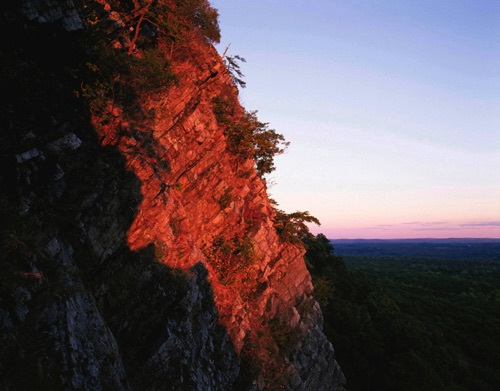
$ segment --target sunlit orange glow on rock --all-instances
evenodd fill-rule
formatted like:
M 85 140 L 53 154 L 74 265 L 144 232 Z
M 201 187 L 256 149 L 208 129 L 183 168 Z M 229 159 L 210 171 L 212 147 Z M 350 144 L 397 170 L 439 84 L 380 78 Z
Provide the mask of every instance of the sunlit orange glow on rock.
M 149 96 L 139 96 L 142 113 L 155 113 L 145 118 L 130 118 L 118 109 L 113 109 L 114 120 L 102 125 L 99 118 L 94 118 L 94 125 L 100 134 L 103 145 L 116 146 L 126 159 L 126 165 L 141 181 L 142 200 L 127 236 L 129 246 L 134 251 L 154 243 L 159 258 L 170 267 L 188 272 L 193 265 L 200 262 L 208 269 L 220 320 L 227 329 L 237 349 L 241 349 L 246 335 L 250 332 L 267 335 L 265 320 L 275 316 L 294 318 L 295 314 L 280 313 L 282 307 L 292 308 L 301 295 L 310 293 L 312 289 L 311 281 L 303 260 L 303 250 L 292 245 L 280 242 L 272 223 L 273 210 L 269 203 L 265 184 L 255 171 L 253 161 L 239 162 L 227 152 L 223 128 L 218 123 L 213 110 L 213 98 L 229 91 L 233 100 L 237 102 L 237 91 L 222 61 L 213 48 L 199 42 L 190 54 L 173 61 L 174 72 L 179 76 L 179 83 Z M 230 242 L 245 240 L 251 244 L 251 253 L 241 256 L 241 264 L 230 265 L 230 255 L 227 260 L 223 251 L 213 255 L 214 246 L 223 241 Z M 238 102 L 237 110 L 243 112 Z M 220 202 L 224 195 L 226 203 Z
M 277 212 L 268 198 L 266 183 L 258 173 L 272 171 L 272 155 L 281 153 L 282 138 L 240 105 L 233 57 L 221 58 L 209 41 L 216 41 L 219 33 L 217 13 L 208 0 L 110 1 L 29 0 L 21 2 L 9 1 L 0 13 L 5 34 L 13 37 L 10 46 L 1 49 L 2 86 L 9 99 L 2 117 L 6 129 L 1 159 L 5 169 L 0 178 L 4 193 L 0 197 L 5 265 L 0 283 L 2 292 L 0 368 L 2 389 L 209 389 L 316 389 L 342 390 L 343 378 L 331 345 L 322 330 L 322 313 L 312 295 L 312 285 L 300 244 L 286 242 L 279 238 L 273 222 Z

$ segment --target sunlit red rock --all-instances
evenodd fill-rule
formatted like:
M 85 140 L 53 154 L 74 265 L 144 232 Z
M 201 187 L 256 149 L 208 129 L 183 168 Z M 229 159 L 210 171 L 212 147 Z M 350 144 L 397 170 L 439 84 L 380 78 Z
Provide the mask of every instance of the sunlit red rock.
M 304 249 L 299 246 L 281 242 L 273 226 L 274 211 L 269 201 L 265 182 L 257 174 L 252 160 L 241 162 L 227 151 L 224 129 L 215 116 L 213 99 L 223 93 L 236 103 L 236 116 L 244 114 L 238 102 L 238 92 L 224 63 L 212 45 L 193 39 L 188 52 L 172 59 L 173 72 L 178 75 L 178 83 L 155 93 L 139 97 L 142 112 L 155 114 L 142 122 L 127 118 L 115 108 L 116 120 L 104 126 L 99 124 L 100 118 L 93 118 L 104 144 L 117 146 L 127 160 L 127 166 L 141 181 L 142 201 L 127 236 L 130 248 L 135 251 L 154 243 L 161 262 L 187 273 L 196 263 L 202 263 L 208 270 L 221 323 L 225 326 L 237 350 L 250 349 L 253 360 L 264 365 L 266 361 L 276 360 L 274 371 L 285 371 L 289 364 L 273 336 L 272 322 L 283 322 L 297 337 L 291 342 L 296 348 L 311 326 L 311 316 L 316 320 L 319 308 L 312 298 L 312 284 L 303 259 Z M 252 251 L 235 256 L 220 249 L 226 244 L 238 246 L 246 242 Z

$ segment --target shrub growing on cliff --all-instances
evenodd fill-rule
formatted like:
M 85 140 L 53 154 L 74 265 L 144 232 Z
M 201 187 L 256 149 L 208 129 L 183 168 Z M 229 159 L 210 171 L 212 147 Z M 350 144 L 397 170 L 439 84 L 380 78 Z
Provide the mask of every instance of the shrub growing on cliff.
M 231 203 L 233 199 L 231 192 L 233 188 L 231 187 L 226 189 L 220 198 L 218 202 L 220 207 L 224 210 L 224 209 L 228 208 Z
M 276 214 L 274 220 L 274 225 L 279 236 L 282 241 L 296 243 L 302 243 L 302 241 L 313 236 L 306 224 L 307 223 L 312 223 L 320 225 L 319 220 L 307 211 L 297 211 L 290 214 L 276 208 Z
M 177 42 L 182 41 L 185 37 L 187 32 L 197 30 L 203 35 L 208 42 L 215 43 L 219 43 L 221 37 L 217 9 L 213 8 L 207 0 L 194 0 L 156 1 L 140 1 L 135 0 L 135 8 L 132 14 L 137 21 L 137 25 L 136 30 L 140 29 L 143 21 L 152 25 L 158 29 L 158 34 L 169 39 L 173 42 Z M 139 23 L 139 18 L 143 15 L 141 23 Z
M 220 235 L 213 239 L 212 245 L 206 247 L 203 251 L 209 261 L 219 273 L 219 278 L 224 284 L 228 283 L 228 280 L 231 274 L 247 266 L 252 262 L 254 253 L 254 247 L 252 239 L 247 236 L 241 237 L 237 236 L 231 237 L 227 237 Z
M 284 135 L 278 133 L 273 129 L 269 129 L 268 124 L 260 121 L 257 116 L 257 111 L 245 111 L 242 115 L 238 116 L 236 107 L 238 103 L 223 94 L 212 99 L 213 109 L 214 113 L 219 124 L 224 127 L 227 143 L 227 148 L 230 153 L 238 157 L 238 160 L 244 161 L 248 159 L 253 159 L 255 163 L 255 168 L 260 176 L 271 173 L 275 169 L 274 160 L 274 156 L 284 153 L 289 143 L 285 141 Z
M 260 176 L 271 173 L 275 169 L 274 160 L 274 156 L 281 154 L 285 151 L 289 143 L 285 141 L 284 135 L 278 133 L 273 129 L 268 129 L 268 123 L 260 122 L 257 116 L 257 111 L 246 111 L 241 118 L 234 121 L 230 121 L 227 116 L 216 112 L 218 118 L 225 126 L 225 132 L 227 140 L 227 147 L 230 153 L 236 156 L 241 160 L 253 159 L 257 172 Z M 222 110 L 224 105 L 220 102 L 218 108 Z
M 140 58 L 135 59 L 133 70 L 133 81 L 137 89 L 141 89 L 145 91 L 153 91 L 169 85 L 173 82 L 177 81 L 177 76 L 170 70 L 170 62 L 165 59 L 161 52 L 153 49 L 148 49 L 143 52 Z
M 235 106 L 237 105 L 237 101 L 233 96 L 232 100 L 230 97 L 231 92 L 226 92 L 220 95 L 213 98 L 212 101 L 213 112 L 214 112 L 217 122 L 225 127 L 230 125 L 233 121 L 232 117 L 233 118 L 235 114 Z
M 217 43 L 220 42 L 220 30 L 218 22 L 218 11 L 210 5 L 207 0 L 185 0 L 177 2 L 178 15 L 192 25 L 198 27 L 207 39 L 211 42 Z
M 90 29 L 84 41 L 88 51 L 87 72 L 81 84 L 82 95 L 88 103 L 91 111 L 107 120 L 111 113 L 106 111 L 120 105 L 123 111 L 137 111 L 137 95 L 142 92 L 150 92 L 169 85 L 177 79 L 170 66 L 170 61 L 174 47 L 194 36 L 201 35 L 209 42 L 219 42 L 220 36 L 217 10 L 211 6 L 207 0 L 168 1 L 132 0 L 132 4 L 125 2 L 108 2 L 102 9 L 98 6 L 85 8 L 84 17 Z M 170 46 L 170 55 L 166 52 Z
M 225 55 L 223 57 L 226 62 L 226 65 L 230 73 L 232 79 L 235 85 L 245 89 L 247 83 L 243 79 L 244 75 L 242 72 L 240 66 L 237 61 L 246 62 L 245 58 L 238 55 L 231 56 L 223 54 Z

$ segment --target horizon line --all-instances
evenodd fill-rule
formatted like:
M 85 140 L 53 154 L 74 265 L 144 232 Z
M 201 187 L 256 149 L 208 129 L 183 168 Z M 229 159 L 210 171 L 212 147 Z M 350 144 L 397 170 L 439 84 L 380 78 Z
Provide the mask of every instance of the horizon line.
M 424 237 L 421 237 L 417 238 L 342 238 L 334 239 L 326 238 L 329 240 L 381 240 L 379 241 L 388 240 L 496 240 L 500 241 L 500 237 L 496 238 L 490 237 L 458 237 L 436 238 Z

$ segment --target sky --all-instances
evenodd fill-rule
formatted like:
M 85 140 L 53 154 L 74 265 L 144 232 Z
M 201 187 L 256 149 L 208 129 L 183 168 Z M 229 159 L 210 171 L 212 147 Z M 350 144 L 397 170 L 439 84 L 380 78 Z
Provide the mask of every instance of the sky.
M 247 62 L 241 64 L 247 87 L 240 92 L 240 100 L 247 110 L 258 110 L 259 119 L 284 135 L 291 144 L 286 153 L 275 158 L 277 169 L 268 178 L 270 194 L 286 212 L 308 211 L 322 222 L 320 227 L 310 226 L 314 233 L 322 232 L 331 239 L 352 238 L 397 238 L 500 237 L 500 1 L 494 0 L 379 0 L 212 0 L 211 4 L 219 10 L 222 39 L 217 48 L 221 54 L 229 44 L 228 55 L 241 55 Z

